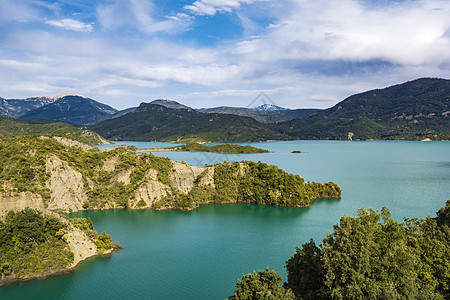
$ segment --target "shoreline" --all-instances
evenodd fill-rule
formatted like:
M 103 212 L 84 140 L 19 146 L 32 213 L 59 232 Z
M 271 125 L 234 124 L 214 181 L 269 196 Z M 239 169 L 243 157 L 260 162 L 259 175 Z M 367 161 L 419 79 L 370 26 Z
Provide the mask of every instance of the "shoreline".
M 75 270 L 81 263 L 93 258 L 106 256 L 109 255 L 119 248 L 112 247 L 114 248 L 109 249 L 102 253 L 98 253 L 94 255 L 88 257 L 75 263 L 65 268 L 57 270 L 48 270 L 41 274 L 37 274 L 29 276 L 21 277 L 15 277 L 11 278 L 2 276 L 0 279 L 0 287 L 12 285 L 34 280 L 43 280 L 51 277 L 64 275 L 69 274 L 75 271 Z

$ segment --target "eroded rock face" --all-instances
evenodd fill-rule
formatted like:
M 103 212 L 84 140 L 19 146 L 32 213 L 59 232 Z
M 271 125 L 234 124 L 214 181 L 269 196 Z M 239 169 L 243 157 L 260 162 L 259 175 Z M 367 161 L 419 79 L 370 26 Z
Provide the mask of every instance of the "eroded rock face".
M 187 193 L 194 187 L 194 183 L 196 179 L 205 169 L 200 167 L 189 166 L 178 162 L 173 161 L 173 167 L 176 172 L 170 172 L 169 179 L 171 186 L 182 192 Z
M 69 138 L 60 137 L 58 136 L 51 137 L 56 140 L 60 143 L 66 146 L 72 146 L 79 147 L 85 151 L 87 151 L 93 149 L 93 147 Z
M 97 246 L 94 243 L 83 231 L 77 228 L 70 224 L 70 228 L 66 234 L 67 238 L 67 242 L 71 251 L 74 253 L 74 261 L 71 267 L 75 266 L 81 261 L 98 254 Z
M 112 181 L 121 182 L 125 184 L 129 184 L 130 182 L 130 178 L 132 171 L 131 167 L 130 169 L 121 171 L 117 175 L 112 178 Z
M 167 195 L 170 190 L 170 187 L 158 181 L 151 180 L 141 185 L 137 190 L 136 189 L 134 203 L 130 203 L 130 207 L 134 207 L 139 201 L 144 200 L 147 205 L 142 207 L 151 207 L 153 202 L 159 201 L 163 197 Z
M 109 172 L 114 171 L 116 166 L 120 161 L 121 160 L 117 157 L 113 157 L 106 159 L 103 163 L 103 169 Z
M 84 210 L 83 204 L 89 202 L 88 191 L 92 189 L 96 188 L 96 184 L 91 180 L 73 167 L 67 162 L 55 155 L 49 155 L 46 160 L 45 169 L 50 175 L 46 182 L 46 186 L 51 192 L 51 197 L 46 204 L 40 195 L 30 192 L 21 193 L 5 192 L 0 194 L 0 217 L 10 210 L 20 210 L 27 207 L 43 210 L 58 210 L 66 212 L 73 212 Z M 189 193 L 195 185 L 208 186 L 214 187 L 214 167 L 203 168 L 190 166 L 183 163 L 173 162 L 173 169 L 169 173 L 169 184 L 164 184 L 158 181 L 158 171 L 154 169 L 148 169 L 145 174 L 143 183 L 137 189 L 134 193 L 134 197 L 128 200 L 128 207 L 133 208 L 151 208 L 154 202 L 159 201 L 173 191 L 184 193 Z M 133 168 L 120 171 L 111 178 L 111 186 L 116 182 L 123 182 L 125 185 L 130 184 L 130 178 Z M 120 157 L 111 157 L 103 162 L 102 169 L 112 173 L 120 162 Z M 116 208 L 115 203 L 107 201 L 101 209 Z M 141 201 L 139 205 L 136 204 Z
M 8 193 L 4 193 L 0 194 L 0 218 L 4 217 L 8 211 L 19 211 L 24 209 L 27 207 L 43 211 L 45 208 L 44 202 L 41 196 L 37 194 L 30 192 L 26 192 L 16 193 L 10 192 Z
M 205 173 L 203 175 L 200 179 L 198 183 L 201 186 L 206 186 L 211 185 L 209 186 L 215 187 L 214 180 L 215 167 L 208 167 L 204 169 L 203 169 Z
M 82 210 L 83 203 L 88 200 L 85 188 L 82 174 L 71 167 L 64 161 L 55 156 L 50 156 L 46 162 L 46 171 L 50 173 L 51 175 L 46 184 L 51 191 L 51 199 L 48 203 L 48 209 L 52 210 L 75 211 Z

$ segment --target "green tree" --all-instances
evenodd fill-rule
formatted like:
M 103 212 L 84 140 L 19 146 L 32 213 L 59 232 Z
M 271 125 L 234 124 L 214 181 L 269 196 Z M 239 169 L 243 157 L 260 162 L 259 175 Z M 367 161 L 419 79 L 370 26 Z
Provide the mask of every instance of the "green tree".
M 302 244 L 302 248 L 301 249 L 297 247 L 296 251 L 286 263 L 286 267 L 288 271 L 288 287 L 291 288 L 296 295 L 300 295 L 304 299 L 327 299 L 329 295 L 327 294 L 325 284 L 325 274 L 322 259 L 323 254 L 320 248 L 316 246 L 312 238 L 309 243 Z
M 392 219 L 388 209 L 384 208 L 379 212 L 372 210 L 359 209 L 357 217 L 344 216 L 323 241 L 323 246 L 317 247 L 312 239 L 295 252 L 287 262 L 288 280 L 287 286 L 292 289 L 297 297 L 303 299 L 319 299 L 323 298 L 336 299 L 450 299 L 450 231 L 447 221 L 449 201 L 446 206 L 439 211 L 435 219 L 429 217 L 423 220 L 405 218 L 404 222 L 400 223 Z
M 238 300 L 251 300 L 256 299 L 267 300 L 286 299 L 284 300 L 295 299 L 295 297 L 292 291 L 281 286 L 282 280 L 281 276 L 274 271 L 267 268 L 263 271 L 253 272 L 253 274 L 247 274 L 242 276 L 242 277 L 235 286 L 236 290 L 233 296 L 229 297 L 229 299 Z

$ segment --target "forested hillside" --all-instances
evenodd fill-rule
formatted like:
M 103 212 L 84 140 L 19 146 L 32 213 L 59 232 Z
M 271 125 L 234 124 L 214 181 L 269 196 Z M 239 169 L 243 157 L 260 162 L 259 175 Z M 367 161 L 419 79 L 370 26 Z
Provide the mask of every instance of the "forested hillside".
M 33 135 L 56 135 L 68 137 L 89 145 L 97 145 L 110 143 L 95 132 L 87 130 L 81 130 L 71 125 L 63 123 L 49 123 L 45 122 L 41 124 L 30 124 L 31 120 L 17 120 L 4 116 L 0 116 L 0 135 L 6 138 Z
M 154 104 L 142 103 L 139 108 L 132 112 L 117 118 L 104 121 L 88 127 L 90 129 L 111 140 L 159 141 L 182 141 L 229 142 L 250 142 L 270 140 L 280 140 L 288 138 L 288 135 L 281 134 L 265 125 L 258 122 L 252 118 L 226 114 L 203 114 L 191 109 L 173 109 Z
M 274 128 L 296 139 L 394 139 L 421 140 L 427 138 L 434 140 L 450 140 L 450 80 L 431 78 L 422 78 L 383 89 L 373 90 L 351 96 L 328 109 L 316 112 L 303 119 L 297 119 L 274 126 Z
M 250 161 L 218 164 L 202 168 L 190 166 L 145 153 L 136 156 L 136 147 L 116 147 L 108 151 L 102 151 L 96 148 L 87 148 L 62 138 L 41 136 L 43 137 L 24 137 L 0 140 L 0 210 L 6 210 L 12 199 L 21 199 L 22 193 L 32 193 L 35 207 L 44 206 L 51 209 L 70 211 L 123 207 L 160 209 L 171 208 L 192 209 L 201 204 L 213 202 L 220 203 L 240 202 L 288 206 L 307 206 L 315 198 L 340 197 L 341 191 L 335 183 L 322 184 L 305 182 L 300 176 L 287 173 L 275 166 Z
M 388 209 L 384 208 L 380 211 L 360 209 L 357 216 L 343 216 L 333 228 L 333 232 L 327 234 L 319 247 L 312 239 L 298 248 L 286 263 L 287 273 L 287 283 L 280 287 L 282 280 L 279 275 L 269 269 L 245 275 L 236 285 L 236 291 L 230 299 L 270 299 L 271 295 L 280 295 L 279 299 L 300 299 L 450 299 L 450 200 L 438 211 L 436 218 L 416 219 L 405 218 L 403 222 L 393 220 Z

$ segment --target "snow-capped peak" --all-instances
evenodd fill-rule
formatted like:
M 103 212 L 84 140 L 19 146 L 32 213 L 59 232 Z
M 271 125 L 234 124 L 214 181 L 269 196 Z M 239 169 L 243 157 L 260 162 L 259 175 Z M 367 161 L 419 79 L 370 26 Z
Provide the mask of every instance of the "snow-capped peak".
M 50 96 L 49 95 L 45 96 L 41 96 L 44 97 L 46 97 L 54 101 L 55 101 L 63 97 L 68 96 L 77 96 L 85 98 L 85 97 L 79 94 L 74 93 L 70 92 L 62 91 Z
M 284 110 L 288 110 L 285 108 L 281 107 L 271 104 L 264 104 L 254 108 L 253 109 L 253 110 L 260 111 L 267 111 Z

